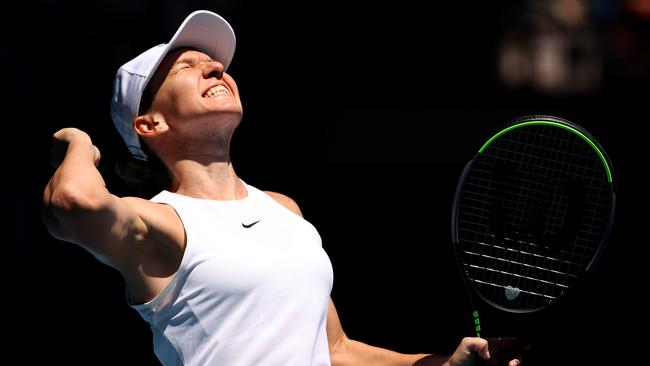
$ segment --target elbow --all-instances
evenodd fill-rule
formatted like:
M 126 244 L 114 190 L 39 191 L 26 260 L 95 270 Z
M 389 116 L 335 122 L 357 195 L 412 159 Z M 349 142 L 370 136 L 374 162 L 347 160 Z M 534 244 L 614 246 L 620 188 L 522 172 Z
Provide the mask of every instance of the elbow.
M 41 212 L 42 220 L 50 235 L 58 239 L 66 240 L 64 219 L 79 206 L 79 197 L 75 193 L 74 189 L 70 187 L 63 187 L 59 186 L 53 187 L 49 184 L 44 191 Z
M 53 189 L 44 196 L 44 209 L 53 213 L 62 213 L 60 214 L 70 213 L 89 205 L 89 200 L 85 197 L 81 191 L 70 185 L 59 185 Z
M 330 348 L 329 352 L 332 366 L 339 366 L 352 365 L 349 352 L 349 346 L 350 339 L 346 335 L 342 335 Z
M 98 202 L 82 192 L 80 189 L 70 185 L 59 185 L 53 188 L 49 186 L 46 189 L 43 196 L 42 215 L 42 219 L 48 231 L 53 237 L 64 240 L 69 240 L 68 236 L 66 232 L 67 223 L 80 215 L 99 208 Z

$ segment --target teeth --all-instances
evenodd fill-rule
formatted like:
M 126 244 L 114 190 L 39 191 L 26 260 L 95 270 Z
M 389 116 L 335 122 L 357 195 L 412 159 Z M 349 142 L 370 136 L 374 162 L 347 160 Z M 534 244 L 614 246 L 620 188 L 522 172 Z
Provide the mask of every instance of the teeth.
M 219 85 L 209 89 L 205 94 L 204 97 L 211 98 L 220 95 L 230 95 L 230 94 L 229 90 L 225 87 L 221 85 Z

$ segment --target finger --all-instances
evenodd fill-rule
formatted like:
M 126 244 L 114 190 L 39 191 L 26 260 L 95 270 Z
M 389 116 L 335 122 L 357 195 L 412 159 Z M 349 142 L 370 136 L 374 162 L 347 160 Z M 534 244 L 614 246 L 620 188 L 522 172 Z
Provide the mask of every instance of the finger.
M 94 165 L 97 167 L 101 158 L 101 154 L 99 149 L 94 145 L 92 145 L 93 152 L 94 156 Z
M 473 349 L 478 353 L 480 357 L 484 359 L 488 359 L 490 358 L 489 345 L 487 340 L 482 338 L 475 338 L 473 344 Z
M 488 347 L 487 346 L 479 352 L 479 354 L 482 358 L 487 360 L 488 359 L 491 357 Z
M 516 359 L 515 360 L 511 360 L 508 365 L 509 366 L 518 366 L 520 365 L 520 361 Z

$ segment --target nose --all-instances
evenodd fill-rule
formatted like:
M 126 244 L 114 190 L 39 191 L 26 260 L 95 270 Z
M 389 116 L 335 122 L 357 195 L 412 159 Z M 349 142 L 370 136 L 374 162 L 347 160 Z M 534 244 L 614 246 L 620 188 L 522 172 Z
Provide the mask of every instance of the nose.
M 220 79 L 223 77 L 224 67 L 223 63 L 216 61 L 213 60 L 205 62 L 201 65 L 204 78 L 208 79 L 209 78 L 214 77 Z

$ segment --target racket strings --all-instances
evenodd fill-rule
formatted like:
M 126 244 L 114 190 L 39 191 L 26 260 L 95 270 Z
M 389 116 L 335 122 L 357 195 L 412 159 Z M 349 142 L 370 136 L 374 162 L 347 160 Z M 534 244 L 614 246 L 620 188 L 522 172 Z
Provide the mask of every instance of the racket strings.
M 490 302 L 513 309 L 533 309 L 543 307 L 556 299 L 575 282 L 596 251 L 606 222 L 609 202 L 609 188 L 604 167 L 599 156 L 586 141 L 573 133 L 556 127 L 540 125 L 516 129 L 496 140 L 478 157 L 467 177 L 460 203 L 458 222 L 463 265 L 476 290 Z

